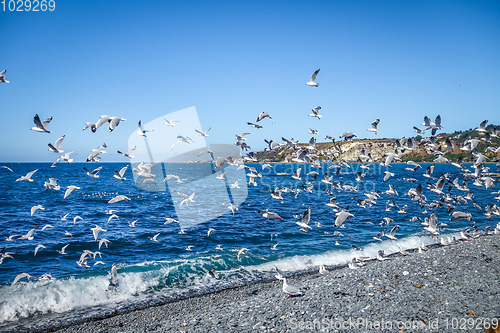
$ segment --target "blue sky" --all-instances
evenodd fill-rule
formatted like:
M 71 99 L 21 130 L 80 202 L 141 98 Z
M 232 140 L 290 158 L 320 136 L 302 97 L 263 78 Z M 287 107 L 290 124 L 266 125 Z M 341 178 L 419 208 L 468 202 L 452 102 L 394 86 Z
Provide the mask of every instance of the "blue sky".
M 0 70 L 7 69 L 8 84 L 0 84 L 0 107 L 3 123 L 1 137 L 4 144 L 0 161 L 54 161 L 59 155 L 49 152 L 47 144 L 66 134 L 62 147 L 66 152 L 76 150 L 75 161 L 83 161 L 92 150 L 104 142 L 109 146 L 101 161 L 128 161 L 115 150 L 127 150 L 128 137 L 137 129 L 138 119 L 146 123 L 169 113 L 195 105 L 203 130 L 212 127 L 208 142 L 234 144 L 234 135 L 246 131 L 251 132 L 247 141 L 254 151 L 265 147 L 264 138 L 278 140 L 283 137 L 309 141 L 309 127 L 317 128 L 319 142 L 327 134 L 337 137 L 344 131 L 353 131 L 361 138 L 373 138 L 374 134 L 366 131 L 374 119 L 380 118 L 378 137 L 396 138 L 414 136 L 412 126 L 421 124 L 425 115 L 433 118 L 440 113 L 445 132 L 476 127 L 484 119 L 500 125 L 500 1 L 264 1 L 241 2 L 233 1 L 138 1 L 56 0 L 56 10 L 52 12 L 0 12 L 0 29 L 1 35 Z M 111 134 L 103 127 L 95 133 L 81 130 L 87 121 L 95 122 L 104 114 L 126 118 Z M 43 119 L 53 116 L 48 135 L 30 131 L 36 113 Z M 268 119 L 262 121 L 263 129 L 257 130 L 246 125 L 247 121 L 254 122 L 261 111 L 268 111 L 276 122 L 273 126 Z M 304 85 L 317 68 L 321 68 L 318 78 L 319 88 Z M 307 116 L 316 105 L 322 106 L 320 121 Z M 197 133 L 186 133 L 195 139 Z

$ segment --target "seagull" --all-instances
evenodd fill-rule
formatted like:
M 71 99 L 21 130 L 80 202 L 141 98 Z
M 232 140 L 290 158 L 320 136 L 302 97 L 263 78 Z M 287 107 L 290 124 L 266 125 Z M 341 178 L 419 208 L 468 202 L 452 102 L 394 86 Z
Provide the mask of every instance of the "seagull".
M 64 151 L 59 149 L 65 137 L 65 135 L 63 135 L 63 136 L 56 140 L 56 141 L 53 146 L 50 142 L 48 145 L 49 149 L 48 150 L 53 152 L 56 153 L 61 153 Z
M 65 235 L 73 237 L 72 236 L 72 234 L 65 230 Z
M 135 150 L 136 150 L 137 146 L 132 147 L 129 151 L 125 152 L 125 153 L 118 150 L 117 151 L 118 153 L 123 155 L 124 156 L 129 158 L 131 159 L 135 156 L 131 155 Z
M 268 212 L 267 210 L 265 211 L 257 211 L 258 214 L 264 214 L 261 216 L 270 219 L 268 220 L 273 220 L 277 218 L 277 219 L 281 220 L 282 219 L 278 214 L 273 212 Z
M 92 230 L 95 241 L 97 241 L 98 235 L 100 232 L 104 232 L 108 231 L 103 229 L 99 226 L 98 225 L 94 226 L 96 227 L 89 229 Z
M 137 134 L 140 136 L 142 136 L 146 137 L 146 132 L 151 132 L 154 130 L 144 130 L 142 127 L 141 122 L 139 119 L 138 126 L 138 130 Z
M 21 178 L 16 179 L 16 183 L 18 181 L 26 181 L 33 182 L 33 180 L 31 178 L 35 172 L 36 173 L 38 170 L 37 168 L 36 170 L 29 172 L 24 176 L 19 177 Z
M 318 133 L 319 132 L 315 129 L 313 128 L 309 128 L 311 129 L 307 132 L 314 135 L 317 135 Z
M 279 243 L 280 242 L 276 243 L 276 244 L 271 246 L 270 249 L 273 250 L 277 250 L 277 246 Z
M 65 252 L 66 248 L 71 244 L 66 244 L 68 245 L 63 246 L 61 250 L 59 251 L 58 249 L 57 252 L 63 255 L 68 254 Z
M 435 234 L 438 238 L 439 234 L 437 221 L 437 217 L 435 213 L 432 213 L 430 217 L 427 219 L 428 223 L 428 226 L 424 228 L 424 230 L 428 231 L 433 235 L 431 236 L 432 238 Z
M 324 265 L 320 265 L 319 268 L 319 273 L 324 276 L 328 275 L 329 273 L 329 272 L 325 267 Z
M 425 134 L 425 130 L 422 130 L 414 126 L 413 129 L 414 129 L 416 133 L 421 134 Z
M 33 206 L 31 209 L 31 216 L 33 216 L 36 211 L 39 210 L 44 210 L 45 208 L 41 205 L 35 205 L 37 206 Z
M 90 122 L 86 122 L 84 128 L 81 130 L 86 130 L 87 128 L 91 128 L 91 130 L 94 134 L 95 133 L 97 129 L 96 124 L 97 123 Z
M 207 271 L 207 276 L 211 277 L 212 278 L 216 279 L 218 278 L 216 273 L 215 268 L 210 269 L 212 270 Z
M 43 122 L 42 123 L 37 113 L 34 118 L 35 127 L 32 127 L 31 130 L 33 130 L 37 132 L 46 133 L 51 133 L 51 131 L 48 131 L 47 128 L 52 119 L 52 117 L 50 117 L 46 120 Z
M 213 228 L 209 228 L 207 233 L 207 237 L 209 237 L 212 232 L 216 230 Z
M 182 229 L 177 233 L 183 235 L 187 234 L 185 230 L 186 229 Z
M 99 174 L 98 174 L 100 170 L 101 170 L 103 166 L 101 166 L 95 169 L 91 172 L 85 167 L 82 168 L 86 171 L 87 175 L 95 179 L 99 178 Z
M 40 244 L 38 245 L 37 245 L 34 252 L 34 255 L 35 257 L 40 248 L 42 248 L 46 249 L 46 247 L 44 245 Z
M 12 172 L 14 171 L 10 168 L 6 166 L 0 166 L 1 168 L 5 168 L 7 170 L 11 172 Z
M 158 233 L 152 237 L 149 237 L 150 240 L 156 242 L 158 242 L 157 237 L 161 234 L 159 233 Z
M 79 220 L 83 220 L 84 219 L 79 216 L 76 216 L 73 218 L 74 224 L 76 224 L 76 222 L 79 218 Z
M 92 151 L 89 155 L 86 160 L 86 162 L 92 162 L 90 161 L 97 162 L 100 158 L 98 155 L 102 153 L 104 154 L 107 152 L 102 149 L 107 147 L 105 143 L 104 143 L 96 149 L 93 149 Z
M 52 225 L 48 224 L 47 224 L 40 230 L 43 231 L 47 228 L 52 227 L 54 227 Z
M 355 133 L 351 132 L 343 132 L 340 136 L 341 140 L 343 137 L 345 141 L 350 140 L 358 136 Z
M 69 163 L 72 163 L 74 160 L 71 158 L 70 157 L 71 154 L 75 152 L 76 151 L 71 151 L 73 152 L 69 152 L 64 155 L 60 156 L 56 161 L 55 163 L 57 163 L 61 161 L 65 161 Z
M 318 72 L 319 74 L 320 69 L 316 70 L 311 76 L 310 81 L 306 83 L 306 85 L 311 86 L 318 87 L 319 85 L 320 84 L 316 83 L 316 79 Z
M 238 180 L 236 180 L 235 183 L 231 184 L 230 187 L 231 189 L 236 188 L 240 188 L 238 182 Z
M 268 118 L 272 119 L 271 115 L 268 113 L 264 111 L 260 113 L 256 121 L 257 122 L 258 122 L 265 118 L 266 117 L 270 117 Z
M 128 169 L 129 165 L 126 165 L 126 166 L 120 169 L 120 171 L 115 170 L 114 173 L 113 177 L 115 178 L 123 181 L 127 179 L 124 177 L 123 176 L 127 169 Z
M 131 199 L 123 195 L 119 195 L 115 197 L 108 201 L 108 204 L 113 203 L 114 203 L 125 200 L 128 202 Z
M 187 197 L 181 201 L 180 207 L 184 202 L 188 207 L 188 203 L 194 203 L 195 201 L 193 200 L 195 193 L 194 191 L 189 197 Z
M 376 119 L 376 120 L 372 122 L 371 126 L 373 126 L 369 129 L 366 130 L 368 131 L 373 132 L 377 135 L 379 131 L 377 127 L 380 120 L 378 119 Z
M 175 122 L 181 122 L 177 120 L 168 120 L 164 118 L 165 122 L 163 123 L 166 124 L 168 126 L 174 127 L 175 125 L 174 121 Z
M 247 122 L 247 124 L 255 128 L 259 129 L 263 128 L 263 126 L 249 122 Z
M 385 175 L 383 179 L 383 182 L 385 182 L 391 177 L 395 176 L 395 174 L 388 171 L 385 171 L 384 173 Z
M 283 291 L 287 294 L 289 295 L 289 299 L 291 296 L 302 295 L 304 294 L 298 289 L 293 286 L 287 284 L 287 282 L 286 278 L 282 277 L 281 279 L 283 282 Z
M 377 233 L 377 235 L 373 237 L 373 239 L 378 240 L 380 242 L 382 242 L 381 236 L 386 234 L 384 233 L 381 232 Z
M 319 106 L 317 106 L 312 109 L 312 112 L 314 113 L 307 115 L 311 117 L 316 117 L 319 121 L 322 116 L 322 115 L 319 114 L 319 110 L 322 108 Z
M 346 210 L 339 211 L 341 212 L 336 213 L 336 217 L 334 225 L 334 227 L 341 227 L 344 222 L 347 219 L 351 219 L 349 218 L 355 216 Z
M 112 242 L 110 241 L 109 240 L 105 238 L 101 238 L 99 242 L 98 248 L 100 251 L 100 249 L 103 244 L 107 247 L 105 248 L 108 248 L 108 243 Z
M 192 251 L 192 248 L 195 246 L 192 245 L 190 245 L 186 247 L 185 250 L 188 251 Z
M 195 141 L 188 137 L 184 137 L 180 135 L 177 136 L 177 137 L 179 140 L 175 142 L 171 148 L 171 150 L 173 150 L 175 146 L 179 143 L 183 142 L 189 144 L 192 142 L 195 143 L 193 142 Z
M 10 81 L 6 80 L 5 79 L 6 70 L 4 70 L 0 72 L 0 83 L 10 83 Z
M 120 122 L 121 121 L 126 121 L 126 119 L 119 117 L 110 117 L 108 121 L 109 123 L 109 132 L 112 132 L 115 128 Z
M 241 254 L 242 255 L 246 254 L 247 250 L 248 251 L 250 250 L 246 248 L 240 248 L 242 249 L 238 250 L 237 257 L 238 261 Z
M 51 274 L 47 273 L 45 273 L 38 278 L 35 280 L 42 281 L 49 281 L 56 280 L 56 278 L 52 277 Z
M 12 284 L 12 285 L 16 284 L 19 280 L 26 277 L 27 279 L 28 277 L 28 282 L 30 278 L 34 278 L 32 276 L 27 273 L 21 273 L 17 275 Z
M 296 224 L 304 228 L 308 234 L 308 229 L 313 229 L 311 228 L 313 227 L 309 226 L 311 211 L 311 207 L 309 207 L 304 213 L 302 216 L 302 218 L 301 222 L 297 222 L 294 224 Z
M 67 190 L 65 192 L 63 199 L 67 198 L 75 189 L 79 190 L 81 188 L 76 186 L 71 185 L 69 186 L 67 186 Z
M 395 237 L 396 231 L 401 227 L 398 225 L 396 225 L 391 229 L 390 234 L 385 234 L 385 236 L 389 238 L 392 242 L 392 240 L 396 240 L 397 238 Z
M 117 214 L 113 214 L 111 215 L 110 215 L 107 221 L 108 223 L 112 220 L 111 219 L 115 218 L 119 220 L 119 216 L 115 215 Z
M 200 136 L 204 137 L 208 137 L 209 136 L 208 133 L 211 129 L 211 127 L 209 128 L 205 131 L 204 132 L 198 131 L 196 128 L 195 131 L 200 134 Z
M 44 182 L 44 186 L 46 189 L 47 191 L 48 189 L 59 190 L 61 186 L 57 185 L 57 183 L 58 180 L 54 178 L 49 178 L 49 182 Z
M 7 241 L 13 241 L 13 238 L 18 236 L 20 235 L 11 235 L 7 237 L 5 237 L 6 242 Z
M 135 224 L 138 220 L 138 219 L 132 222 L 127 222 L 130 228 L 131 227 L 136 227 Z
M 301 166 L 293 173 L 292 178 L 297 180 L 301 180 L 300 175 L 302 168 L 302 166 Z
M 377 254 L 377 259 L 381 261 L 387 260 L 390 258 L 386 258 L 383 250 L 379 250 Z
M 230 205 L 228 207 L 232 212 L 234 216 L 236 210 L 239 210 L 236 205 L 233 204 L 233 203 L 230 203 Z
M 282 272 L 275 266 L 274 267 L 274 268 L 276 272 L 275 278 L 279 281 L 283 279 L 284 276 Z
M 218 250 L 223 250 L 222 245 L 220 244 L 218 245 L 217 245 L 215 249 Z
M 175 219 L 171 218 L 166 218 L 166 222 L 163 224 L 168 224 L 172 223 L 176 222 L 174 223 L 179 223 L 179 221 Z
M 109 280 L 109 284 L 107 288 L 107 290 L 111 290 L 117 287 L 118 287 L 119 283 L 118 281 L 117 268 L 116 264 L 114 263 L 112 266 L 110 274 L 111 274 L 111 278 Z

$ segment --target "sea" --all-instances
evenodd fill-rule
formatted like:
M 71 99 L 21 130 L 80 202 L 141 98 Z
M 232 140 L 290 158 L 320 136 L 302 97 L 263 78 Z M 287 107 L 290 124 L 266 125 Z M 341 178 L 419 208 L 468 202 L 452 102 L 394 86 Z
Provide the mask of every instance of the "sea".
M 411 217 L 426 218 L 434 211 L 439 221 L 448 224 L 441 231 L 440 237 L 458 237 L 459 233 L 474 224 L 482 231 L 487 225 L 494 228 L 500 220 L 498 216 L 488 219 L 485 215 L 484 206 L 495 203 L 495 188 L 475 187 L 473 178 L 467 182 L 473 197 L 465 203 L 452 203 L 458 211 L 471 212 L 473 221 L 462 220 L 451 221 L 446 205 L 429 210 L 403 194 L 421 183 L 428 203 L 442 198 L 427 189 L 427 183 L 435 183 L 442 174 L 448 174 L 448 179 L 463 181 L 463 172 L 449 164 L 436 164 L 431 179 L 422 176 L 429 164 L 416 171 L 409 171 L 407 164 L 393 164 L 387 168 L 374 163 L 365 171 L 357 162 L 341 168 L 338 175 L 330 167 L 334 163 L 322 163 L 320 169 L 308 164 L 271 163 L 263 169 L 263 164 L 251 163 L 236 165 L 226 164 L 217 171 L 218 176 L 225 172 L 226 179 L 216 179 L 200 170 L 214 170 L 213 164 L 188 163 L 158 164 L 156 182 L 146 181 L 133 172 L 134 165 L 123 163 L 63 163 L 51 168 L 51 163 L 6 163 L 0 170 L 0 247 L 2 253 L 11 252 L 13 259 L 6 257 L 0 265 L 0 331 L 37 330 L 122 311 L 139 308 L 234 287 L 274 279 L 275 267 L 288 274 L 317 270 L 319 265 L 333 266 L 344 265 L 360 254 L 374 258 L 380 249 L 387 254 L 441 241 L 424 230 L 420 221 L 410 222 Z M 334 227 L 335 209 L 327 205 L 333 195 L 337 197 L 336 205 L 348 209 L 353 216 L 346 220 L 342 228 Z M 333 174 L 333 181 L 352 186 L 358 191 L 334 189 L 322 181 L 326 172 Z M 390 230 L 395 224 L 400 226 L 394 242 L 385 237 L 381 243 L 373 238 L 377 233 Z M 311 229 L 304 233 L 296 223 L 311 206 Z M 381 195 L 372 206 L 360 207 L 357 200 L 366 198 L 365 193 L 376 191 Z M 84 250 L 99 251 L 95 258 L 88 256 L 87 268 L 76 265 Z M 108 291 L 111 268 L 114 263 L 117 267 L 119 286 Z M 36 279 L 48 272 L 55 280 L 22 279 L 12 284 L 18 273 L 27 273 Z M 272 198 L 271 193 L 276 187 L 302 190 L 282 193 L 282 200 Z M 255 177 L 256 186 L 248 184 L 249 168 L 254 168 L 260 176 Z M 47 189 L 43 184 L 54 177 L 61 189 Z M 277 213 L 282 219 L 270 220 L 262 216 L 265 210 Z M 33 170 L 39 170 L 32 176 L 33 182 L 15 180 Z M 102 165 L 98 178 L 89 177 L 83 167 L 91 171 Z M 18 240 L 19 236 L 27 234 L 34 227 L 33 240 Z M 114 173 L 127 166 L 123 180 L 113 177 Z M 383 194 L 389 189 L 389 184 L 394 185 L 399 195 Z M 104 229 L 95 240 L 92 230 L 97 225 Z M 64 198 L 66 188 L 71 185 L 80 187 Z M 451 194 L 465 197 L 467 193 L 451 187 Z M 391 171 L 396 175 L 383 182 L 384 171 Z M 128 198 L 114 203 L 107 203 L 119 194 Z M 386 226 L 379 225 L 385 216 L 395 221 Z M 361 183 L 355 179 L 359 170 L 366 174 Z M 300 180 L 290 176 L 302 166 Z M 208 276 L 207 272 L 213 269 L 217 272 L 217 280 Z M 37 210 L 31 216 L 31 207 L 41 204 L 44 209 Z M 165 182 L 161 180 L 169 174 L 180 176 Z M 99 241 L 102 237 L 110 241 L 99 249 Z M 404 213 L 388 204 L 407 207 Z M 498 172 L 497 165 L 489 164 L 492 172 Z M 305 175 L 311 171 L 319 172 L 315 179 L 313 174 Z M 168 218 L 180 221 L 165 224 Z M 66 245 L 66 254 L 58 253 Z M 478 204 L 483 209 L 473 208 L 473 203 Z M 43 245 L 34 256 L 35 247 Z M 470 164 L 463 165 L 473 171 Z

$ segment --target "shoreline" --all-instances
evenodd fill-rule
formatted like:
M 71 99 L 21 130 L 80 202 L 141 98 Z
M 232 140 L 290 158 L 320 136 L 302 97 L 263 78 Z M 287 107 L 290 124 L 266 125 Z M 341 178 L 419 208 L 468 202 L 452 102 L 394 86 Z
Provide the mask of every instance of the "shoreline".
M 484 236 L 446 246 L 432 245 L 425 253 L 411 252 L 404 256 L 398 253 L 391 254 L 386 261 L 369 260 L 363 268 L 351 269 L 345 265 L 326 267 L 331 272 L 326 276 L 322 276 L 316 271 L 284 274 L 289 284 L 299 288 L 304 292 L 304 296 L 288 298 L 283 292 L 281 282 L 265 281 L 174 301 L 145 308 L 125 311 L 103 318 L 94 318 L 65 326 L 40 328 L 31 332 L 135 332 L 142 331 L 155 332 L 178 331 L 247 331 L 256 329 L 265 331 L 318 330 L 331 331 L 339 330 L 338 324 L 349 323 L 345 331 L 367 331 L 375 323 L 415 325 L 403 329 L 413 331 L 450 331 L 471 318 L 484 332 L 486 323 L 484 318 L 500 320 L 500 245 L 500 234 Z M 353 328 L 353 320 L 358 327 Z

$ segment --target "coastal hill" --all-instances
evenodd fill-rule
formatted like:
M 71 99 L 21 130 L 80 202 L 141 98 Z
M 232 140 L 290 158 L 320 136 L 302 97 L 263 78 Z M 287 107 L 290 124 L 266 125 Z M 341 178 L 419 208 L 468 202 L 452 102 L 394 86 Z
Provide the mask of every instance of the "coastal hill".
M 395 151 L 397 139 L 379 138 L 381 139 L 357 139 L 345 141 L 333 142 L 317 142 L 316 145 L 318 158 L 321 160 L 344 160 L 348 162 L 357 162 L 362 150 L 369 152 L 376 160 L 381 157 L 386 153 Z M 488 157 L 488 162 L 495 162 L 500 160 L 500 154 L 489 151 L 484 153 L 488 146 L 496 148 L 500 146 L 500 138 L 491 137 L 491 145 L 485 142 L 485 135 L 478 132 L 474 129 L 470 129 L 465 131 L 456 131 L 452 133 L 439 133 L 433 138 L 438 146 L 437 150 L 445 153 L 444 157 L 451 161 L 455 161 L 462 155 L 465 162 L 473 160 L 473 154 L 460 149 L 469 138 L 476 138 L 482 140 L 476 150 L 481 152 Z M 411 137 L 415 146 L 412 151 L 406 150 L 403 152 L 402 161 L 412 160 L 416 162 L 433 162 L 438 156 L 432 154 L 433 150 L 431 150 L 423 137 L 419 135 Z M 253 156 L 260 162 L 291 162 L 296 157 L 296 153 L 292 147 L 284 145 L 277 148 L 273 151 L 267 150 L 256 151 Z M 500 125 L 488 125 L 486 128 L 490 134 L 500 135 Z M 456 150 L 447 152 L 445 143 L 448 137 L 454 146 Z M 297 149 L 308 147 L 308 143 L 297 143 Z M 400 155 L 402 150 L 397 150 Z

